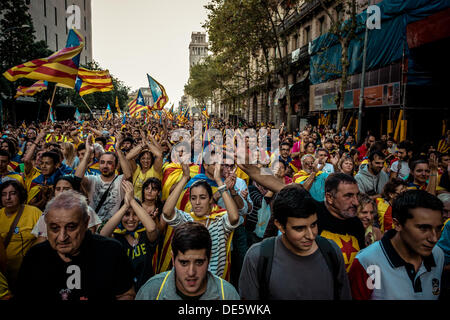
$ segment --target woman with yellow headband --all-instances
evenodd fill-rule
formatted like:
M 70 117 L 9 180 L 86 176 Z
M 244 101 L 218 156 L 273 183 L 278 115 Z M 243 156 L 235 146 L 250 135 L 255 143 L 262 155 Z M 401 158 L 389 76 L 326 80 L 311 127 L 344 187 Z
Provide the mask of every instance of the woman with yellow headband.
M 152 218 L 145 210 L 134 196 L 134 192 L 132 184 L 128 181 L 123 180 L 122 187 L 125 192 L 125 197 L 120 209 L 108 221 L 101 230 L 100 235 L 107 237 L 112 237 L 121 242 L 132 264 L 134 274 L 133 274 L 136 292 L 153 275 L 152 260 L 158 234 L 155 222 Z
M 191 179 L 189 165 L 182 163 L 183 176 L 166 201 L 163 210 L 163 217 L 170 227 L 175 228 L 180 225 L 189 221 L 195 221 L 205 225 L 208 229 L 211 235 L 212 241 L 212 250 L 209 268 L 212 273 L 226 280 L 230 277 L 230 248 L 233 231 L 239 225 L 239 218 L 237 206 L 229 193 L 225 184 L 222 180 L 220 172 L 221 165 L 216 162 L 214 173 L 214 181 L 218 186 L 217 192 L 220 192 L 225 204 L 226 210 L 219 207 L 214 203 L 212 191 L 211 187 L 206 180 L 197 180 L 191 184 L 187 184 Z M 184 188 L 189 188 L 189 199 L 191 203 L 193 212 L 187 213 L 176 208 L 177 202 Z

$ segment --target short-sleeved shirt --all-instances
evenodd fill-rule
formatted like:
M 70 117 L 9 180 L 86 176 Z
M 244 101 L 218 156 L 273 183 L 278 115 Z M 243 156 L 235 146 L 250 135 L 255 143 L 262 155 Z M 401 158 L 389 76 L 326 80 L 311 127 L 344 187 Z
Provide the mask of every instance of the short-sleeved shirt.
M 27 252 L 34 243 L 36 238 L 31 232 L 42 213 L 36 206 L 26 205 L 16 227 L 12 234 L 8 247 L 6 248 L 7 260 L 7 277 L 11 286 L 13 286 L 23 258 Z M 18 212 L 10 216 L 5 215 L 5 208 L 0 209 L 0 210 L 0 236 L 4 239 L 8 233 L 11 226 Z
M 328 239 L 335 241 L 338 246 L 341 250 L 347 270 L 348 271 L 355 257 L 359 250 L 365 247 L 365 230 L 359 218 L 355 217 L 344 219 L 339 219 L 332 215 L 327 209 L 323 202 L 317 205 L 318 227 L 319 235 Z
M 300 256 L 293 253 L 284 245 L 280 236 L 278 236 L 275 241 L 274 255 L 268 288 L 269 294 L 268 298 L 272 300 L 332 300 L 334 297 L 334 284 L 332 272 L 329 268 L 325 259 L 319 249 L 307 256 Z M 260 287 L 257 270 L 260 253 L 261 242 L 252 246 L 248 251 L 245 257 L 239 281 L 239 293 L 242 298 L 246 300 L 256 300 L 261 298 L 259 293 Z M 333 241 L 328 240 L 337 254 L 340 267 L 338 274 L 340 281 L 343 285 L 339 293 L 340 300 L 351 299 L 350 289 L 343 259 L 338 247 Z
M 114 183 L 109 190 L 106 199 L 101 207 L 97 213 L 102 222 L 107 222 L 120 208 L 120 204 L 124 197 L 124 193 L 122 190 L 121 186 L 123 175 L 117 176 L 113 182 L 108 182 L 107 183 L 102 180 L 100 175 L 85 175 L 85 177 L 88 181 L 88 190 L 89 202 L 93 209 L 95 210 L 101 199 L 103 195 L 109 187 L 111 183 Z
M 148 240 L 146 232 L 139 232 L 139 236 L 137 244 L 134 246 L 130 245 L 126 238 L 123 234 L 114 234 L 114 238 L 120 242 L 124 248 L 127 255 L 131 263 L 133 268 L 133 273 L 136 293 L 140 288 L 149 278 L 153 276 L 152 259 L 154 253 L 156 248 L 157 241 L 153 242 L 153 243 Z
M 398 160 L 394 162 L 393 162 L 390 169 L 391 171 L 397 173 L 398 178 L 402 179 L 406 179 L 409 176 L 410 170 L 408 163 L 409 162 L 403 161 Z M 400 170 L 399 168 L 400 165 Z
M 438 300 L 442 284 L 441 279 L 444 262 L 444 254 L 439 246 L 435 245 L 430 256 L 424 257 L 421 265 L 416 273 L 414 265 L 403 260 L 393 247 L 391 240 L 396 234 L 397 230 L 388 230 L 381 240 L 374 243 L 365 249 L 360 251 L 356 257 L 350 269 L 349 276 L 353 298 L 359 300 Z
M 71 257 L 71 262 L 64 262 L 48 241 L 33 246 L 26 255 L 19 273 L 16 296 L 18 300 L 43 300 L 47 301 L 66 300 L 114 300 L 117 295 L 123 294 L 133 287 L 133 272 L 131 264 L 122 246 L 117 240 L 100 236 L 87 231 L 81 245 L 79 254 Z
M 234 226 L 230 223 L 227 212 L 223 215 L 211 220 L 207 227 L 211 236 L 212 243 L 211 258 L 209 264 L 209 270 L 214 274 L 222 278 L 227 261 L 227 243 L 230 236 L 234 229 L 238 227 L 239 223 Z M 172 220 L 167 220 L 163 214 L 164 219 L 168 224 L 168 225 L 174 228 L 182 224 L 190 221 L 194 221 L 194 218 L 188 213 L 175 208 L 175 214 Z

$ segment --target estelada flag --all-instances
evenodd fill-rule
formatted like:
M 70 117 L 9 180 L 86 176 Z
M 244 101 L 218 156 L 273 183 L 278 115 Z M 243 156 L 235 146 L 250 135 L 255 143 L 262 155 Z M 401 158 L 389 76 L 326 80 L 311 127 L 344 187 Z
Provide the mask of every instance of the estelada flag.
M 48 82 L 44 80 L 39 80 L 29 87 L 21 86 L 18 87 L 16 92 L 15 99 L 20 96 L 32 96 L 39 92 L 46 90 L 48 85 Z
M 104 115 L 105 119 L 110 120 L 112 119 L 112 111 L 109 105 L 108 103 L 108 105 Z
M 145 103 L 141 90 L 139 89 L 137 97 L 132 101 L 128 104 L 130 116 L 134 117 L 136 113 L 146 110 L 148 110 L 148 108 L 145 104 Z
M 15 81 L 20 78 L 26 78 L 38 80 L 47 80 L 45 81 L 60 83 L 74 88 L 76 78 L 78 73 L 80 54 L 84 46 L 84 40 L 81 34 L 75 29 L 71 29 L 68 36 L 66 47 L 52 54 L 51 56 L 44 58 L 32 60 L 20 65 L 13 67 L 2 74 L 10 81 Z
M 114 88 L 111 77 L 108 70 L 90 70 L 80 67 L 78 73 L 75 84 L 75 89 L 81 96 L 95 92 L 105 92 L 113 90 Z
M 153 104 L 151 110 L 162 110 L 165 105 L 168 101 L 169 100 L 165 90 L 164 87 L 149 75 L 147 74 L 149 85 L 152 95 L 153 100 Z
M 202 108 L 202 114 L 206 117 L 204 118 L 209 119 L 209 116 L 206 105 Z

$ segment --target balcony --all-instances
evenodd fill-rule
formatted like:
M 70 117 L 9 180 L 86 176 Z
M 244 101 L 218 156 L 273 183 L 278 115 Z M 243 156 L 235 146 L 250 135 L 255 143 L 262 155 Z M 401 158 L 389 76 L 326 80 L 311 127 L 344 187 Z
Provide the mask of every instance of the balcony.
M 305 45 L 299 48 L 298 48 L 286 56 L 281 59 L 283 60 L 278 59 L 278 63 L 276 65 L 276 72 L 280 72 L 283 65 L 288 65 L 289 69 L 296 66 L 301 65 L 309 61 L 308 45 Z
M 286 31 L 289 32 L 292 27 L 293 27 L 306 16 L 312 12 L 315 9 L 320 6 L 320 2 L 319 0 L 315 0 L 313 1 L 304 3 L 301 7 L 298 12 L 294 12 L 292 15 L 287 18 L 285 23 L 284 26 Z M 283 31 L 282 27 L 280 25 L 280 29 L 279 32 L 282 33 Z

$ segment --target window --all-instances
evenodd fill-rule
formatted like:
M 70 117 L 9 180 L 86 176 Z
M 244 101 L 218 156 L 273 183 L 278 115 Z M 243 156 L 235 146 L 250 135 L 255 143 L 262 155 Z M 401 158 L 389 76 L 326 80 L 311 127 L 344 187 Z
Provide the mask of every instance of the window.
M 67 11 L 67 0 L 65 0 L 65 8 Z
M 67 16 L 65 19 L 65 30 L 66 34 L 68 34 L 67 21 Z
M 320 35 L 323 35 L 325 32 L 325 19 L 326 18 L 323 17 L 319 18 L 319 31 Z
M 85 50 L 88 50 L 88 38 L 86 35 L 85 40 Z
M 85 56 L 85 63 L 87 66 L 88 61 L 87 63 L 87 56 Z
M 299 46 L 298 39 L 299 38 L 298 34 L 295 34 L 293 37 L 293 46 L 292 51 L 296 50 Z
M 304 31 L 304 35 L 305 45 L 309 43 L 311 40 L 311 30 L 310 26 L 306 27 L 305 27 Z
M 58 34 L 55 34 L 55 41 L 56 51 L 58 51 Z
M 84 18 L 84 29 L 86 32 L 86 24 L 87 26 L 86 19 L 86 15 Z
M 48 44 L 47 33 L 47 26 L 44 25 L 44 33 L 45 43 Z
M 342 7 L 342 5 L 339 5 L 335 7 L 336 12 L 338 21 L 341 21 L 341 23 L 344 19 L 344 11 Z
M 57 26 L 57 9 L 55 6 L 54 10 L 55 18 L 55 26 Z
M 86 10 L 86 0 L 84 0 L 84 10 Z
M 43 3 L 44 9 L 43 7 L 44 11 L 44 17 L 48 16 L 46 14 L 46 0 L 44 0 Z

